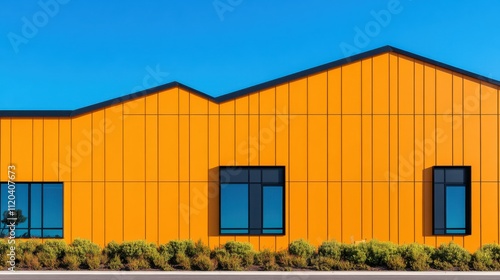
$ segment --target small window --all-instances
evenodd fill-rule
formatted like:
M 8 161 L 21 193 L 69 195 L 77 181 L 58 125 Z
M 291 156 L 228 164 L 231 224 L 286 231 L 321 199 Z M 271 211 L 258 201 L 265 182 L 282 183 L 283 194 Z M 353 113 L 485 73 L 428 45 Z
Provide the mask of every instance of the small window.
M 433 235 L 471 235 L 471 170 L 470 166 L 435 166 L 433 169 Z
M 8 225 L 13 218 L 17 219 L 15 223 L 15 233 L 17 238 L 63 238 L 63 183 L 23 183 L 19 182 L 14 184 L 4 183 L 0 183 L 0 212 L 1 216 L 0 237 L 5 237 L 10 234 Z
M 284 199 L 285 195 L 284 186 L 285 180 L 284 167 L 233 167 L 220 167 L 220 235 L 284 235 L 285 208 Z

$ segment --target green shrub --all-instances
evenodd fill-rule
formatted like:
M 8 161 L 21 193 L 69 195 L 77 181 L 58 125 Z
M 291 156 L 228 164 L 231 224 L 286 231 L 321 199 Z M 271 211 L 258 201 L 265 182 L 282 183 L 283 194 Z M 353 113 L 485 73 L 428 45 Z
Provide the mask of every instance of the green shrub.
M 325 241 L 320 245 L 318 249 L 318 253 L 320 256 L 327 257 L 333 260 L 340 260 L 341 256 L 342 249 L 341 248 L 341 244 L 335 241 Z
M 10 246 L 11 246 L 6 239 L 0 239 L 0 255 L 2 255 L 7 254 L 10 250 Z
M 175 261 L 176 263 L 179 267 L 180 268 L 184 270 L 189 270 L 191 269 L 191 265 L 190 258 L 183 253 L 177 253 L 175 257 Z
M 308 265 L 308 259 L 304 258 L 306 257 L 298 256 L 293 256 L 292 259 L 292 263 L 293 267 L 298 268 L 306 268 Z
M 40 244 L 36 247 L 36 254 L 40 263 L 43 267 L 53 269 L 57 268 L 62 261 L 65 255 L 68 248 L 64 241 L 56 240 L 49 240 L 44 243 Z
M 120 257 L 120 250 L 121 252 L 120 246 L 121 245 L 114 241 L 111 241 L 111 242 L 107 244 L 103 250 L 103 254 L 107 255 L 108 257 L 108 259 L 112 259 L 116 256 Z
M 141 270 L 149 269 L 150 267 L 149 262 L 145 259 L 142 257 L 134 259 L 129 257 L 127 258 L 126 259 L 126 263 L 125 268 L 130 271 Z
M 273 270 L 277 270 L 279 267 L 276 262 L 276 254 L 268 249 L 265 249 L 255 255 L 255 263 L 263 268 L 263 270 L 269 271 Z
M 334 258 L 321 255 L 319 255 L 311 261 L 312 266 L 317 270 L 323 271 L 327 271 L 332 270 L 338 260 L 335 260 Z
M 286 270 L 291 270 L 292 266 L 293 266 L 292 257 L 289 253 L 289 252 L 285 250 L 286 251 L 281 251 L 277 253 L 276 254 L 276 263 L 281 267 Z
M 41 266 L 37 257 L 36 254 L 38 246 L 42 244 L 38 241 L 34 240 L 28 240 L 26 241 L 16 242 L 15 250 L 16 252 L 16 260 L 18 267 L 22 268 L 33 269 L 39 269 Z
M 391 270 L 405 270 L 406 268 L 406 264 L 405 260 L 402 256 L 398 255 L 390 255 L 387 260 L 387 268 Z
M 194 254 L 197 255 L 204 255 L 210 257 L 211 250 L 210 249 L 210 248 L 202 243 L 201 240 L 198 240 L 195 244 L 194 250 Z
M 148 243 L 142 240 L 138 241 L 133 241 L 123 242 L 120 246 L 120 253 L 122 258 L 134 258 L 145 257 L 145 258 L 154 254 L 154 252 L 157 252 L 156 247 L 153 243 Z
M 89 270 L 92 270 L 99 269 L 101 265 L 101 255 L 91 255 L 86 258 L 86 263 L 88 267 Z
M 219 269 L 230 271 L 239 271 L 243 270 L 243 267 L 241 262 L 241 258 L 236 255 L 232 254 L 224 254 L 220 252 L 216 255 L 216 260 L 218 264 Z
M 156 268 L 161 268 L 155 264 L 162 266 L 164 265 L 161 260 L 160 255 L 154 243 L 149 243 L 142 241 L 131 241 L 122 243 L 119 248 L 119 253 L 122 260 L 125 260 L 125 264 L 127 265 L 129 259 L 138 260 L 133 265 L 138 265 L 141 269 L 145 269 L 153 267 Z
M 478 250 L 474 254 L 472 258 L 472 267 L 476 270 L 500 270 L 500 244 L 488 244 L 483 246 Z
M 461 270 L 469 270 L 469 263 L 471 259 L 471 255 L 468 251 L 456 244 L 452 242 L 448 244 L 441 244 L 434 252 L 433 256 L 432 256 L 434 267 L 438 269 L 446 270 L 450 270 L 455 268 Z
M 165 257 L 165 255 L 160 253 L 156 253 L 152 258 L 153 267 L 161 270 L 168 271 L 172 270 L 172 268 L 169 263 L 168 264 L 170 258 L 169 257 Z
M 31 253 L 29 253 L 24 256 L 23 255 L 22 267 L 26 268 L 30 270 L 37 270 L 41 269 L 41 266 L 37 256 Z
M 79 259 L 76 255 L 71 254 L 67 254 L 63 259 L 63 266 L 70 270 L 78 270 L 80 267 L 81 263 Z
M 311 244 L 303 239 L 299 239 L 292 242 L 289 246 L 289 250 L 290 254 L 297 256 L 303 257 L 307 260 L 308 259 L 313 255 L 315 251 L 315 247 Z
M 164 248 L 163 249 L 160 245 L 160 251 L 162 252 L 166 251 L 168 255 L 172 257 L 177 255 L 178 254 L 183 254 L 189 257 L 193 257 L 196 253 L 195 249 L 195 245 L 193 241 L 191 240 L 172 240 L 166 244 Z
M 42 252 L 39 252 L 37 255 L 39 261 L 42 266 L 46 268 L 54 269 L 58 267 L 59 263 L 57 259 L 57 255 L 52 251 L 46 251 Z
M 215 259 L 219 257 L 228 256 L 229 256 L 229 253 L 223 248 L 215 248 L 215 249 L 211 251 L 210 257 L 213 259 Z
M 251 243 L 246 242 L 232 241 L 228 241 L 228 242 L 224 244 L 224 247 L 227 252 L 231 254 L 235 254 L 240 256 L 244 256 L 247 252 L 252 252 L 253 248 Z
M 342 260 L 341 260 L 333 263 L 333 270 L 337 270 L 346 271 L 353 270 L 357 268 L 354 264 L 348 261 Z
M 124 267 L 119 256 L 120 255 L 115 255 L 109 260 L 108 265 L 109 269 L 114 270 L 120 270 Z
M 65 241 L 59 240 L 48 240 L 42 245 L 44 245 L 44 249 L 46 249 L 50 248 L 55 253 L 58 260 L 61 261 L 62 261 L 63 258 L 68 248 L 68 247 Z
M 434 253 L 434 248 L 425 245 L 415 243 L 403 245 L 398 248 L 398 253 L 405 259 L 406 267 L 413 271 L 422 271 L 429 270 L 432 263 L 432 256 Z
M 71 256 L 75 256 L 77 259 L 79 264 L 83 266 L 84 268 L 88 268 L 95 267 L 95 262 L 94 258 L 100 258 L 102 252 L 100 248 L 97 244 L 92 243 L 88 240 L 80 239 L 75 239 L 69 246 L 66 252 L 66 256 L 70 255 Z
M 247 268 L 252 265 L 253 265 L 254 261 L 255 253 L 253 252 L 253 248 L 251 244 L 252 243 L 245 242 L 231 241 L 226 242 L 223 247 L 228 254 L 236 256 L 240 258 L 241 260 L 241 264 L 243 268 Z
M 397 253 L 398 245 L 388 242 L 380 242 L 376 240 L 371 240 L 370 242 L 357 245 L 359 247 L 363 247 L 366 252 L 366 265 L 377 267 L 378 266 L 386 267 L 391 257 Z
M 191 266 L 194 270 L 207 271 L 211 271 L 215 269 L 214 264 L 210 258 L 210 257 L 203 253 L 197 255 L 192 259 Z
M 37 240 L 28 240 L 26 241 L 16 242 L 17 246 L 15 246 L 16 248 L 16 255 L 20 256 L 26 254 L 33 254 L 33 255 L 37 252 L 37 248 L 42 244 Z
M 342 259 L 352 263 L 353 264 L 357 265 L 361 264 L 365 264 L 367 258 L 366 247 L 352 244 L 346 244 L 342 246 Z

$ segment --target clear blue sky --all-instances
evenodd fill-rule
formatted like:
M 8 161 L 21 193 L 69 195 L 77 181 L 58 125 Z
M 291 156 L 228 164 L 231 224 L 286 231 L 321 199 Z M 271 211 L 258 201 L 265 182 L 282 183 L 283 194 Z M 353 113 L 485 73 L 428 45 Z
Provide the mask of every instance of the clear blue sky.
M 351 46 L 361 53 L 387 44 L 498 80 L 500 76 L 500 1 L 483 1 L 351 0 L 347 1 L 317 0 L 308 1 L 290 0 L 273 1 L 265 0 L 172 0 L 168 1 L 156 0 L 141 1 L 135 0 L 5 0 L 0 2 L 0 109 L 74 109 L 127 94 L 142 88 L 177 81 L 214 96 L 223 94 L 344 57 L 349 53 L 341 47 Z M 391 15 L 390 21 L 384 16 L 377 24 L 374 14 Z

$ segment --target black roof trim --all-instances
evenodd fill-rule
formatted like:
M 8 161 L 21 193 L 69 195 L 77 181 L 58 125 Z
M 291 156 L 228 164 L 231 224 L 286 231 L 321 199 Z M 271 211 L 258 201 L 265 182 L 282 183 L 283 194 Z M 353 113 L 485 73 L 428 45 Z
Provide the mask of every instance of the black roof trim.
M 74 117 L 110 106 L 165 90 L 178 87 L 185 90 L 216 103 L 222 103 L 244 95 L 252 93 L 317 73 L 381 54 L 391 52 L 402 55 L 442 68 L 492 84 L 500 87 L 500 81 L 480 75 L 446 64 L 403 50 L 390 46 L 385 46 L 365 52 L 308 69 L 239 90 L 216 97 L 213 97 L 207 94 L 187 86 L 178 82 L 172 82 L 162 85 L 112 99 L 74 110 L 0 110 L 0 117 Z

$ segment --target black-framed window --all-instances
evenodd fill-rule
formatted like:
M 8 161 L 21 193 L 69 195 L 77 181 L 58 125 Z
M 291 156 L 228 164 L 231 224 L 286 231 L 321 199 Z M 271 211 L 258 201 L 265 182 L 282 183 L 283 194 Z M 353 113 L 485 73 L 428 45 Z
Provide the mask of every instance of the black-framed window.
M 471 235 L 471 166 L 435 166 L 433 169 L 433 235 Z
M 278 166 L 248 166 L 242 167 L 226 166 L 219 169 L 220 181 L 219 195 L 220 199 L 219 209 L 220 219 L 220 235 L 281 235 L 285 234 L 285 168 Z
M 9 223 L 14 220 L 8 218 L 16 218 L 15 231 L 16 238 L 63 238 L 63 184 L 58 182 L 31 182 L 27 183 L 21 182 L 17 182 L 14 184 L 3 182 L 0 185 L 0 215 L 1 219 L 0 228 L 0 237 L 4 237 L 9 235 Z M 14 203 L 8 201 L 15 201 L 15 206 Z

